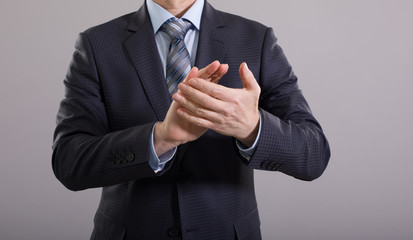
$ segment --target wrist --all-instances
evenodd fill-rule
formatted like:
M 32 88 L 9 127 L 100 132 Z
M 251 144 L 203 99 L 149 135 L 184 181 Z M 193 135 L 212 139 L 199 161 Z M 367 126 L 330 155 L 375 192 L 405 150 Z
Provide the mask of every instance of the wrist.
M 253 145 L 258 135 L 260 122 L 260 117 L 258 112 L 258 116 L 254 122 L 254 124 L 249 128 L 247 129 L 253 129 L 248 131 L 247 132 L 244 137 L 240 137 L 236 139 L 241 142 L 244 145 L 249 148 L 250 147 Z
M 182 143 L 171 138 L 168 134 L 167 127 L 164 122 L 159 122 L 155 124 L 154 130 L 153 143 L 155 151 L 158 157 L 162 155 L 168 151 L 178 146 Z

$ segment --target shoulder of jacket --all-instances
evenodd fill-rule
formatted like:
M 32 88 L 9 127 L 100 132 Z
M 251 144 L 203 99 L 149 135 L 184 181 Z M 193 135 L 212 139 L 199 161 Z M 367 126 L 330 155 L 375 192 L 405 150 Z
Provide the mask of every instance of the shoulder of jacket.
M 227 25 L 231 25 L 242 26 L 247 28 L 251 28 L 264 31 L 269 27 L 255 20 L 251 19 L 230 13 L 217 10 L 216 10 L 220 15 Z
M 132 18 L 135 16 L 136 12 L 132 12 L 103 23 L 89 28 L 83 31 L 82 33 L 92 37 L 98 35 L 102 33 L 109 32 L 117 30 L 123 30 L 127 29 L 127 27 Z

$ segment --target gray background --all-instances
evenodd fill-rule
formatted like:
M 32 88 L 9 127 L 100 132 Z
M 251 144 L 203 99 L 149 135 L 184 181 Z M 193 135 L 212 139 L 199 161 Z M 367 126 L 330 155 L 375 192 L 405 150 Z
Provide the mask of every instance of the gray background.
M 330 142 L 333 154 L 327 172 L 319 179 L 310 183 L 300 181 L 279 173 L 256 171 L 256 191 L 258 199 L 264 239 L 413 239 L 412 168 L 413 100 L 411 94 L 413 70 L 412 0 L 266 0 L 245 1 L 235 0 L 210 0 L 216 8 L 257 20 L 274 28 L 279 41 L 300 79 L 300 85 L 316 116 L 322 124 Z M 0 239 L 87 239 L 92 229 L 92 221 L 100 196 L 100 189 L 77 192 L 68 191 L 54 178 L 50 164 L 52 137 L 58 104 L 63 96 L 63 79 L 71 57 L 77 33 L 89 27 L 138 9 L 143 1 L 75 0 L 68 1 L 46 0 L 2 0 L 0 10 L 0 68 L 1 72 L 0 103 L 0 152 L 1 156 L 0 177 Z

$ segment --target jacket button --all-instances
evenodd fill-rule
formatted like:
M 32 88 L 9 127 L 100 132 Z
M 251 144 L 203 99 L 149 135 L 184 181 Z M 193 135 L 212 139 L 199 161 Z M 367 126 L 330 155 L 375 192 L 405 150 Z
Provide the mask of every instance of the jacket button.
M 261 162 L 260 167 L 264 169 L 267 169 L 269 162 L 270 161 L 263 161 L 265 162 Z
M 130 152 L 130 154 L 129 152 L 126 156 L 126 160 L 129 162 L 132 162 L 134 160 L 135 156 L 134 154 Z
M 168 229 L 167 232 L 168 232 L 168 236 L 173 237 L 179 237 L 180 235 L 180 229 L 175 227 L 172 227 Z
M 281 164 L 277 163 L 275 164 L 271 167 L 272 168 L 270 169 L 275 171 L 279 169 L 280 165 Z
M 275 167 L 278 165 L 276 163 L 272 162 L 268 164 L 267 169 L 270 170 L 275 170 Z

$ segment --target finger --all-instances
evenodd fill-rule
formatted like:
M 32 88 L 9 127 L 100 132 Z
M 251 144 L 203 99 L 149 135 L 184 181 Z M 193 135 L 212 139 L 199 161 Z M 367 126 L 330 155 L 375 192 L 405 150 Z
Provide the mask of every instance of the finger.
M 211 77 L 218 69 L 220 66 L 220 65 L 219 61 L 215 60 L 207 66 L 199 71 L 197 77 L 206 79 Z
M 208 120 L 194 115 L 190 112 L 182 108 L 179 108 L 177 111 L 178 116 L 191 123 L 200 127 L 207 128 L 211 128 L 215 125 L 213 123 Z
M 229 65 L 227 64 L 221 64 L 217 71 L 214 74 L 211 80 L 211 82 L 216 83 L 226 74 L 229 68 Z
M 188 100 L 195 103 L 197 105 L 210 110 L 221 113 L 225 112 L 225 106 L 223 106 L 223 101 L 222 101 L 211 96 L 197 89 L 190 86 L 185 83 L 178 85 L 178 87 L 180 90 L 180 94 Z M 217 85 L 218 84 L 211 83 L 197 78 L 198 81 L 215 85 Z
M 189 81 L 188 82 L 189 86 L 198 90 L 216 99 L 228 102 L 232 100 L 232 94 L 235 94 L 233 90 L 233 89 L 225 87 L 221 85 L 206 81 L 204 81 L 198 78 L 194 78 Z
M 199 115 L 201 114 L 198 109 L 200 109 L 200 106 L 196 105 L 193 101 L 190 101 L 181 94 L 182 93 L 177 92 L 172 96 L 175 101 L 180 105 L 178 106 L 185 108 L 190 111 L 194 114 Z
M 195 116 L 207 119 L 212 122 L 220 122 L 220 119 L 222 119 L 222 115 L 216 112 L 215 111 L 199 105 L 187 98 L 183 95 L 179 93 L 175 93 L 172 98 L 178 103 L 179 103 L 180 108 L 183 108 L 191 112 Z
M 199 72 L 197 67 L 193 67 L 187 75 L 185 79 L 184 78 L 183 82 L 189 81 L 188 80 L 196 77 L 198 73 Z
M 240 66 L 239 70 L 239 74 L 243 85 L 247 90 L 255 91 L 259 90 L 259 86 L 253 74 L 249 69 L 246 63 L 244 61 Z

